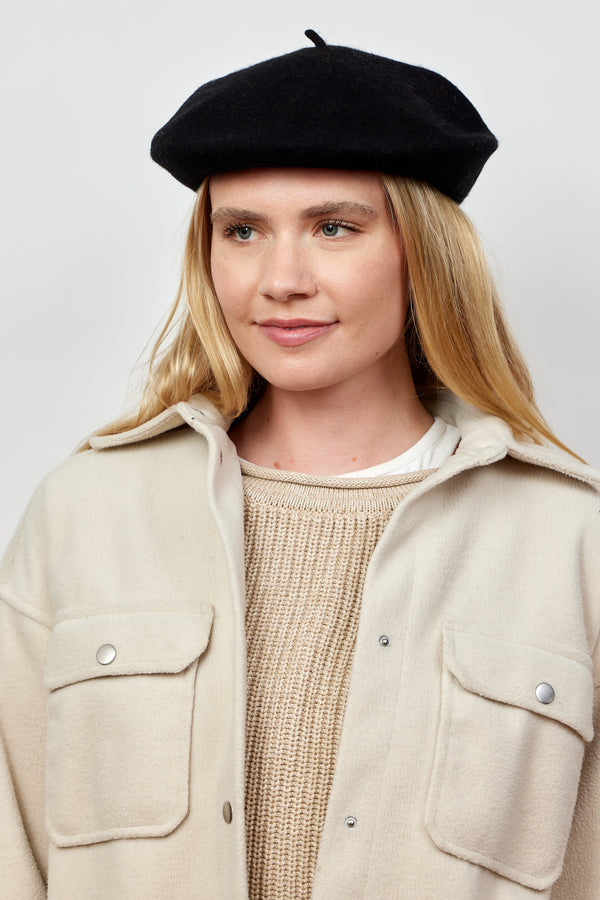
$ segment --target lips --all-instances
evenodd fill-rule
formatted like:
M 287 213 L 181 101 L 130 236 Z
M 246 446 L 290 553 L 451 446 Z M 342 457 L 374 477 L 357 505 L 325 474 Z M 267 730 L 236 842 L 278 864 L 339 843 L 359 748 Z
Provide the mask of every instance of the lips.
M 327 333 L 336 326 L 338 322 L 326 322 L 302 318 L 278 319 L 272 318 L 257 323 L 260 330 L 269 340 L 286 347 L 297 346 L 313 340 Z
M 333 323 L 303 318 L 292 318 L 288 319 L 278 318 L 271 318 L 257 323 L 261 326 L 270 326 L 284 328 L 315 327 L 322 327 Z

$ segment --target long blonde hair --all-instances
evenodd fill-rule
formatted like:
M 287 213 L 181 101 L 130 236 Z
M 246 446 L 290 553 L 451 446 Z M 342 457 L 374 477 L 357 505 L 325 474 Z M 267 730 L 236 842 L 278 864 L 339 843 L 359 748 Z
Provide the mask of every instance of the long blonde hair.
M 424 398 L 446 387 L 476 407 L 503 419 L 517 436 L 538 443 L 547 440 L 568 451 L 550 429 L 536 406 L 530 375 L 505 320 L 487 261 L 474 227 L 456 203 L 425 182 L 383 174 L 382 179 L 390 211 L 404 243 L 408 276 L 409 302 L 405 339 L 417 394 Z M 136 413 L 123 416 L 95 433 L 99 435 L 119 433 L 142 424 L 168 407 L 195 394 L 206 395 L 227 418 L 242 414 L 260 378 L 239 353 L 225 323 L 210 274 L 210 202 L 207 178 L 199 188 L 187 235 L 181 278 L 174 305 L 150 355 L 148 376 Z

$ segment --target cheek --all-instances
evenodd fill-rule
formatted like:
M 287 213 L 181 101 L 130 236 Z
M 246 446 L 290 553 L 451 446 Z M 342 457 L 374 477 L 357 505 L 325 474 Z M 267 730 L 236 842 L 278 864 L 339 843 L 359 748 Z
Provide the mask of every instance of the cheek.
M 377 257 L 376 265 L 373 267 L 372 276 L 378 283 L 380 287 L 389 287 L 392 285 L 398 288 L 402 289 L 405 280 L 404 271 L 405 262 L 403 253 L 396 242 L 386 242 L 381 243 Z
M 216 294 L 226 319 L 243 311 L 244 301 L 250 289 L 250 280 L 247 266 L 240 265 L 239 261 L 227 259 L 220 253 L 211 252 L 211 274 Z
M 389 328 L 395 331 L 398 326 L 402 327 L 406 315 L 407 303 L 403 260 L 394 248 L 389 252 L 384 252 L 369 259 L 360 271 L 360 279 L 354 282 L 354 294 L 362 304 L 365 314 L 374 320 L 388 323 Z
M 229 267 L 221 254 L 212 249 L 210 259 L 210 266 L 213 283 L 218 296 L 228 292 L 231 279 L 231 265 Z

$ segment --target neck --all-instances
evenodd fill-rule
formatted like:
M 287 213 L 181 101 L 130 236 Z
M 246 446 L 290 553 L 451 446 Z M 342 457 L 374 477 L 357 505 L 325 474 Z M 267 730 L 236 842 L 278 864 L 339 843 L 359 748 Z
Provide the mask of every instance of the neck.
M 246 417 L 229 432 L 241 458 L 261 466 L 318 475 L 338 475 L 379 464 L 397 456 L 415 444 L 431 426 L 433 419 L 417 398 L 409 372 L 407 378 L 387 380 L 377 385 L 344 383 L 316 390 L 298 392 L 278 389 L 270 384 L 261 399 Z

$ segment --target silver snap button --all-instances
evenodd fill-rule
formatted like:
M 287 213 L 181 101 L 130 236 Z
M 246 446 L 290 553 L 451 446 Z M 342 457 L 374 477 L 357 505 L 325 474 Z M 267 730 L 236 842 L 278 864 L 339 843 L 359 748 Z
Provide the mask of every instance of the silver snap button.
M 100 646 L 97 652 L 96 657 L 97 661 L 102 665 L 107 665 L 112 663 L 116 657 L 116 648 L 111 644 L 105 644 Z
M 222 814 L 223 812 L 223 817 L 226 823 L 230 824 L 232 820 L 232 807 L 230 802 L 226 801 L 223 805 Z
M 351 830 L 355 829 L 357 826 L 357 819 L 353 816 L 347 816 L 344 821 L 345 827 Z
M 388 647 L 390 643 L 390 638 L 386 635 L 381 635 L 378 640 L 380 645 L 383 647 Z
M 550 704 L 554 700 L 555 696 L 555 692 L 553 688 L 550 684 L 546 683 L 540 683 L 536 688 L 536 696 L 539 701 L 544 704 Z

